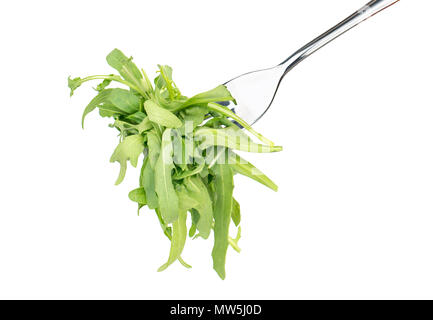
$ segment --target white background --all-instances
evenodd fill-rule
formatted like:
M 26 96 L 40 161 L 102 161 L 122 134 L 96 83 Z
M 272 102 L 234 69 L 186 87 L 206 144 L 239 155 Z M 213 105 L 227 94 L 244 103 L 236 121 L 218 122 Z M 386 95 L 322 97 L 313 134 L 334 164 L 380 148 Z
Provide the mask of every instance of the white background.
M 117 141 L 115 132 L 96 113 L 89 116 L 86 131 L 80 128 L 80 118 L 85 105 L 95 93 L 89 85 L 80 88 L 71 99 L 66 84 L 67 75 L 79 76 L 112 73 L 104 58 L 115 46 L 134 58 L 152 76 L 158 63 L 173 65 L 175 80 L 185 95 L 189 95 L 209 89 L 241 73 L 278 64 L 295 50 L 363 5 L 365 0 L 243 1 L 76 1 L 3 1 L 0 5 L 1 116 L 0 201 L 0 298 L 47 298 L 216 299 L 393 298 L 433 298 L 433 110 L 432 99 L 433 49 L 431 43 L 433 1 L 428 0 L 402 1 L 359 26 L 312 56 L 288 74 L 269 113 L 257 124 L 256 129 L 285 148 L 281 154 L 253 155 L 247 157 L 272 178 L 281 187 L 277 194 L 246 178 L 237 177 L 235 194 L 241 204 L 243 235 L 240 254 L 229 250 L 226 281 L 220 280 L 212 269 L 211 254 L 212 239 L 188 241 L 183 257 L 194 267 L 188 271 L 177 263 L 161 274 L 155 271 L 167 259 L 169 243 L 163 235 L 154 214 L 144 209 L 138 218 L 135 205 L 126 194 L 137 185 L 138 170 L 128 169 L 127 178 L 121 186 L 114 186 L 119 166 L 108 161 Z

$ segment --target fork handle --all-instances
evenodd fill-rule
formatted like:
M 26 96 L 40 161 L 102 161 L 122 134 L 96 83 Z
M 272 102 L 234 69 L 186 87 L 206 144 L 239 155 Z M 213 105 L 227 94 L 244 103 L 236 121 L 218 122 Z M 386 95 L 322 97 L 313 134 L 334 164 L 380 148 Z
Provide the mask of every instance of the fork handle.
M 279 65 L 285 68 L 283 76 L 286 74 L 298 64 L 306 58 L 330 42 L 343 34 L 367 19 L 387 8 L 399 1 L 400 0 L 373 0 L 344 20 L 335 26 L 301 48 Z

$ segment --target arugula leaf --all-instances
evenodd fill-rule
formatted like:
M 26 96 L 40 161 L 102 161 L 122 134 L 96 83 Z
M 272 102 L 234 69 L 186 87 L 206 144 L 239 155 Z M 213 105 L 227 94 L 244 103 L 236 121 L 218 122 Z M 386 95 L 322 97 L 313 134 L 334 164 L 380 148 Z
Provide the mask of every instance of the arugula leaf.
M 200 218 L 200 214 L 199 213 L 196 209 L 192 208 L 190 211 L 191 215 L 191 219 L 193 224 L 197 225 L 198 222 Z
M 239 130 L 235 130 L 232 128 L 227 128 L 217 129 L 205 127 L 201 127 L 200 129 L 196 130 L 195 137 L 204 139 L 200 146 L 200 148 L 204 149 L 213 146 L 220 146 L 242 151 L 260 153 L 277 152 L 282 150 L 282 148 L 278 146 L 273 146 L 261 144 L 256 144 L 247 136 Z
M 110 103 L 119 109 L 128 114 L 132 114 L 138 111 L 140 106 L 141 101 L 140 101 L 139 97 L 134 94 L 130 91 L 123 89 L 117 88 L 112 89 L 107 89 L 104 91 L 109 91 L 108 100 Z
M 115 184 L 117 185 L 121 183 L 125 177 L 127 166 L 127 161 L 129 160 L 132 166 L 136 168 L 137 164 L 139 155 L 143 152 L 144 148 L 144 137 L 141 135 L 132 135 L 125 138 L 116 148 L 112 156 L 111 157 L 110 162 L 119 162 L 121 167 L 118 178 Z
M 131 201 L 136 202 L 142 205 L 146 205 L 147 204 L 146 197 L 144 189 L 140 187 L 133 190 L 128 194 L 128 198 L 129 197 Z
M 94 98 L 91 101 L 85 109 L 82 118 L 82 126 L 84 129 L 84 120 L 87 115 L 98 107 L 102 110 L 111 114 L 118 114 L 116 113 L 125 114 L 133 113 L 139 110 L 140 99 L 129 91 L 122 89 L 116 88 L 114 89 L 104 89 Z
M 125 117 L 122 118 L 122 120 L 133 124 L 140 124 L 147 116 L 144 112 L 138 111 L 137 112 L 130 114 Z M 149 130 L 151 127 L 150 125 Z
M 229 243 L 228 239 L 229 237 L 229 228 L 231 216 L 233 191 L 234 186 L 233 183 L 233 174 L 230 166 L 223 164 L 216 164 L 213 169 L 215 176 L 214 187 L 215 185 L 214 214 L 215 223 L 214 230 L 214 246 L 212 251 L 213 267 L 220 277 L 221 279 L 225 280 L 225 265 L 226 255 Z
M 72 96 L 73 95 L 75 90 L 79 87 L 80 87 L 82 83 L 82 79 L 79 77 L 73 78 L 72 79 L 70 75 L 68 78 L 68 86 L 70 89 L 70 96 Z
M 100 92 L 106 88 L 112 81 L 111 79 L 104 79 L 100 84 L 99 83 L 95 89 L 96 91 Z M 110 75 L 113 76 L 115 75 Z
M 178 174 L 174 174 L 172 179 L 179 180 L 192 176 L 194 176 L 201 173 L 201 171 L 205 168 L 205 164 L 203 161 L 202 163 L 198 165 L 195 169 L 191 170 L 185 170 Z
M 108 97 L 110 93 L 108 90 L 103 90 L 105 91 L 100 92 L 97 96 L 92 99 L 85 109 L 82 116 L 82 128 L 84 128 L 84 122 L 85 118 L 88 114 L 94 110 L 102 103 L 107 100 L 107 96 Z M 72 96 L 72 92 L 71 90 L 71 94 Z
M 155 208 L 155 212 L 157 216 L 158 220 L 163 231 L 167 238 L 171 241 L 172 237 L 172 228 L 167 225 L 162 218 L 162 216 L 160 210 L 157 208 Z
M 176 96 L 180 94 L 179 90 L 176 87 L 172 79 L 172 69 L 170 66 L 164 65 L 158 65 L 160 75 L 159 76 L 155 78 L 155 86 L 160 89 L 167 89 L 167 90 L 170 100 L 173 100 Z
M 172 133 L 173 145 L 173 161 L 178 171 L 180 169 L 182 173 L 188 169 L 188 164 L 190 164 L 192 160 L 190 157 L 190 154 L 187 154 L 186 145 L 185 140 L 181 134 L 178 129 L 173 129 Z
M 182 122 L 171 112 L 159 106 L 152 100 L 148 100 L 143 104 L 150 121 L 154 122 L 162 126 L 172 128 L 178 128 L 182 126 Z
M 261 171 L 249 162 L 242 158 L 238 155 L 233 152 L 229 152 L 229 158 L 228 160 L 234 172 L 241 174 L 250 178 L 266 186 L 275 191 L 278 191 L 278 186 Z
M 261 141 L 268 145 L 273 146 L 274 144 L 273 142 L 266 138 L 262 135 L 254 130 L 248 123 L 234 113 L 229 109 L 217 103 L 211 103 L 208 103 L 207 108 L 212 111 L 220 114 L 228 118 L 231 118 L 248 131 L 255 136 Z M 282 150 L 282 146 L 281 148 L 280 152 Z
M 232 248 L 237 252 L 240 253 L 241 249 L 239 248 L 238 243 L 241 237 L 241 227 L 238 227 L 238 230 L 236 238 L 234 239 L 230 237 L 229 238 L 229 243 Z
M 99 105 L 98 104 L 99 113 L 101 117 L 118 117 L 124 115 L 126 115 L 126 113 L 116 107 L 115 106 L 108 103 L 103 103 Z M 82 121 L 84 122 L 84 117 Z M 81 124 L 84 125 L 84 123 Z
M 154 93 L 154 98 L 156 103 L 162 107 L 168 110 L 173 112 L 173 111 L 178 109 L 187 99 L 187 98 L 180 95 L 180 92 L 179 94 L 175 99 L 171 100 L 168 94 L 168 90 L 162 89 L 164 90 L 156 89 Z
M 185 102 L 182 104 L 181 108 L 184 108 L 193 105 L 202 104 L 206 104 L 212 102 L 214 102 L 235 101 L 235 100 L 230 93 L 227 88 L 223 85 L 220 85 L 215 88 L 211 90 L 198 94 L 189 99 Z
M 121 76 L 127 81 L 135 85 L 139 89 L 138 91 L 145 96 L 147 92 L 151 92 L 152 88 L 148 86 L 148 84 L 143 77 L 142 73 L 140 71 L 132 61 L 132 57 L 128 59 L 119 49 L 115 49 L 107 55 L 106 59 L 109 65 L 118 71 Z
M 171 242 L 172 239 L 172 228 L 167 226 L 163 221 L 161 217 L 161 215 L 158 209 L 154 209 L 156 213 L 162 229 L 163 229 L 164 233 Z M 187 268 L 191 268 L 192 267 L 188 264 L 187 264 L 179 255 L 178 260 L 183 266 Z
M 186 211 L 179 211 L 177 220 L 173 222 L 172 226 L 173 230 L 173 235 L 172 235 L 170 252 L 169 257 L 167 262 L 158 269 L 158 272 L 165 270 L 167 267 L 180 258 L 182 252 L 185 244 L 187 234 L 187 230 L 186 221 L 187 215 Z
M 189 233 L 189 237 L 195 239 L 199 236 L 197 235 L 196 234 L 197 228 L 197 224 L 200 218 L 200 214 L 199 213 L 196 209 L 193 208 L 189 210 L 191 214 L 191 227 Z
M 179 205 L 181 210 L 183 210 L 187 211 L 199 206 L 200 204 L 197 200 L 192 197 L 189 192 L 186 188 L 185 185 L 177 185 L 176 187 L 176 191 L 179 201 Z
M 186 133 L 184 134 L 190 134 L 193 130 L 194 129 L 204 121 L 205 117 L 205 115 L 209 112 L 208 109 L 200 106 L 193 106 L 181 111 L 181 113 L 184 121 L 183 128 L 184 129 L 179 129 L 184 132 Z
M 149 150 L 149 160 L 151 168 L 154 169 L 157 161 L 159 157 L 161 149 L 161 138 L 156 134 L 154 130 L 147 133 L 147 143 Z
M 235 226 L 239 226 L 241 219 L 240 210 L 240 206 L 238 202 L 237 202 L 235 198 L 232 198 L 232 207 L 231 216 L 232 220 L 235 225 Z
M 147 117 L 143 119 L 139 124 L 134 126 L 134 128 L 136 128 L 139 133 L 139 134 L 143 133 L 143 132 L 151 129 L 152 127 L 152 126 L 148 117 Z
M 95 80 L 104 80 L 115 81 L 123 84 L 138 92 L 141 90 L 132 83 L 127 81 L 117 75 L 96 75 L 94 76 L 90 76 L 83 78 L 78 77 L 74 78 L 68 77 L 68 86 L 70 89 L 70 96 L 72 96 L 75 90 L 79 87 L 84 83 L 88 81 Z
M 147 204 L 150 209 L 154 209 L 158 208 L 159 204 L 158 197 L 155 190 L 155 173 L 151 167 L 149 157 L 147 157 L 144 161 L 142 171 L 140 182 L 146 194 Z
M 195 237 L 196 231 L 197 229 L 195 224 L 193 223 L 191 223 L 191 225 L 190 229 L 188 233 L 188 236 L 191 238 Z
M 205 239 L 208 238 L 212 227 L 213 219 L 213 214 L 212 201 L 210 197 L 207 189 L 200 177 L 196 176 L 192 176 L 185 179 L 184 183 L 189 194 L 189 196 L 197 202 L 197 205 L 191 207 L 198 211 L 200 217 L 196 224 L 199 231 L 199 236 Z
M 115 120 L 113 126 L 119 129 L 122 133 L 125 131 L 132 130 L 136 130 L 135 135 L 136 133 L 141 134 L 153 128 L 153 127 L 148 118 L 144 117 L 142 121 L 137 124 L 131 124 L 131 123 L 120 120 Z M 126 120 L 131 120 L 129 117 L 124 119 Z
M 211 119 L 204 124 L 205 127 L 218 128 L 219 128 L 222 126 L 229 127 L 231 128 L 239 131 L 240 129 L 235 123 L 224 117 L 216 117 Z
M 168 224 L 178 220 L 179 204 L 177 195 L 172 182 L 172 171 L 174 168 L 172 156 L 173 156 L 173 148 L 171 138 L 171 129 L 166 129 L 163 134 L 160 154 L 155 166 L 155 189 L 158 196 L 159 206 L 163 220 Z

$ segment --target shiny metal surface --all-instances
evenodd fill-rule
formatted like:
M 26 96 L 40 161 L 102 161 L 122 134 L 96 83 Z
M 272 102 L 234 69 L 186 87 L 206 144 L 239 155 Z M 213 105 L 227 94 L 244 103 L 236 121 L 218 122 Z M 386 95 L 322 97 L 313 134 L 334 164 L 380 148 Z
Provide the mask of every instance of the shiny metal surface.
M 269 108 L 272 103 L 276 93 L 282 80 L 287 73 L 306 58 L 327 44 L 367 19 L 398 2 L 400 0 L 375 0 L 370 2 L 341 22 L 307 44 L 298 50 L 281 63 L 275 67 L 251 72 L 239 76 L 229 81 L 225 84 L 237 101 L 237 106 L 230 102 L 229 107 L 236 113 L 250 124 L 253 124 L 259 120 Z

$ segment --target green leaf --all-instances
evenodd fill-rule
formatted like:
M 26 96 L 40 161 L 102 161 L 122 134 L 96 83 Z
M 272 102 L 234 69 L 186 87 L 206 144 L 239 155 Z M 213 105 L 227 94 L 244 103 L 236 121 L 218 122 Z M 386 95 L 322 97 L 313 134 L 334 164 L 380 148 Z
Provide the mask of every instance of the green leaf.
M 208 109 L 204 107 L 198 106 L 192 106 L 190 107 L 185 109 L 180 112 L 182 116 L 183 120 L 183 125 L 179 130 L 187 135 L 191 134 L 195 128 L 203 122 L 205 118 L 205 116 L 208 112 Z
M 170 86 L 171 88 L 172 79 L 172 75 L 173 71 L 171 67 L 167 65 L 158 65 L 159 71 L 160 74 L 154 79 L 155 86 L 160 89 Z
M 86 116 L 91 112 L 97 108 L 101 103 L 105 102 L 110 94 L 111 93 L 107 90 L 103 90 L 105 91 L 100 92 L 97 96 L 92 99 L 85 109 L 82 116 L 82 128 L 84 128 L 84 121 Z
M 186 101 L 186 99 L 183 99 L 179 90 L 172 79 L 172 67 L 165 65 L 158 65 L 159 71 L 159 76 L 155 78 L 155 84 L 156 88 L 155 92 L 158 94 L 158 98 L 164 102 L 163 104 L 167 104 L 171 107 L 174 106 L 170 103 L 181 98 L 182 102 Z
M 70 96 L 72 96 L 73 95 L 75 90 L 79 87 L 80 87 L 82 83 L 82 79 L 79 77 L 74 78 L 72 79 L 70 75 L 68 78 L 68 86 L 70 89 Z
M 141 101 L 139 97 L 130 91 L 124 89 L 116 88 L 111 89 L 107 89 L 104 91 L 109 91 L 108 101 L 114 106 L 128 114 L 136 113 L 139 109 Z
M 239 226 L 241 220 L 240 207 L 239 203 L 233 197 L 232 202 L 232 207 L 231 216 L 232 220 L 235 225 L 235 226 Z
M 213 218 L 213 214 L 212 201 L 209 195 L 207 188 L 199 176 L 192 176 L 184 179 L 184 185 L 185 185 L 190 197 L 196 201 L 198 205 L 192 207 L 199 212 L 200 218 L 197 223 L 197 228 L 199 231 L 199 236 L 203 237 L 204 239 L 208 239 L 212 226 Z
M 195 167 L 194 169 L 190 170 L 186 170 L 181 172 L 181 173 L 173 175 L 173 179 L 178 180 L 179 180 L 192 176 L 196 175 L 201 173 L 205 167 L 205 163 L 203 162 Z
M 148 118 L 149 117 L 146 117 L 137 125 L 134 127 L 137 129 L 140 134 L 145 131 L 152 129 L 153 127 Z
M 140 187 L 131 191 L 128 195 L 131 201 L 136 202 L 142 205 L 146 205 L 147 201 L 146 200 L 145 189 Z
M 235 173 L 238 173 L 248 177 L 266 186 L 275 191 L 278 191 L 278 186 L 269 178 L 261 171 L 249 162 L 244 159 L 235 153 L 230 151 L 229 156 L 228 162 L 229 160 L 230 165 Z
M 162 229 L 167 238 L 171 241 L 172 239 L 172 228 L 166 225 L 164 221 L 163 221 L 159 210 L 158 209 L 154 209 L 156 213 Z M 185 267 L 187 268 L 191 268 L 190 264 L 189 266 L 179 255 L 178 259 L 181 264 Z
M 161 149 L 161 141 L 160 137 L 156 134 L 154 130 L 153 130 L 147 133 L 147 143 L 149 150 L 149 156 L 150 165 L 154 170 L 157 161 L 159 157 Z
M 213 128 L 203 127 L 195 131 L 195 137 L 204 141 L 200 144 L 200 148 L 204 149 L 213 146 L 220 146 L 242 151 L 260 153 L 277 152 L 282 150 L 282 148 L 278 146 L 259 144 L 253 142 L 251 138 L 244 134 L 241 130 L 237 130 L 231 127 L 229 128 L 215 129 Z
M 94 98 L 90 102 L 85 109 L 82 118 L 82 126 L 84 129 L 84 120 L 87 115 L 98 107 L 102 110 L 104 116 L 108 114 L 113 115 L 118 113 L 123 114 L 135 113 L 139 109 L 140 101 L 138 97 L 129 91 L 123 89 L 115 88 L 113 89 L 106 89 L 102 91 Z
M 206 104 L 212 102 L 235 101 L 235 100 L 230 93 L 227 88 L 223 85 L 220 85 L 215 88 L 211 90 L 198 94 L 192 97 L 182 104 L 181 108 L 184 108 L 188 106 L 200 104 Z
M 113 105 L 112 105 L 108 103 L 102 103 L 102 104 L 98 106 L 99 110 L 99 113 L 101 117 L 113 117 L 117 115 L 126 115 L 126 113 Z
M 239 225 L 237 235 L 235 239 L 229 237 L 229 243 L 234 250 L 239 253 L 241 252 L 241 250 L 238 245 L 238 243 L 241 237 L 241 228 Z
M 133 124 L 138 124 L 142 122 L 147 116 L 146 114 L 140 111 L 137 111 L 137 112 L 130 114 L 122 119 L 123 120 L 129 122 Z
M 167 225 L 162 218 L 160 210 L 157 208 L 155 208 L 155 212 L 157 216 L 158 220 L 163 231 L 167 238 L 171 241 L 172 237 L 172 228 Z
M 140 182 L 144 189 L 146 194 L 147 204 L 150 209 L 154 209 L 158 207 L 159 203 L 157 195 L 155 191 L 155 173 L 151 167 L 149 159 L 149 157 L 147 157 L 144 161 L 141 175 L 141 179 Z
M 142 73 L 132 61 L 132 57 L 128 59 L 119 49 L 115 49 L 109 53 L 106 59 L 109 65 L 118 71 L 121 76 L 127 81 L 135 85 L 139 90 L 140 94 L 145 94 L 152 91 L 151 87 L 149 88 L 148 84 L 143 77 Z
M 228 108 L 217 103 L 212 103 L 212 102 L 207 105 L 208 109 L 214 112 L 216 112 L 228 118 L 231 118 L 248 131 L 255 136 L 261 141 L 269 145 L 273 146 L 274 144 L 273 142 L 266 138 L 262 135 L 254 130 L 248 123 L 234 113 L 229 109 Z M 281 150 L 283 149 L 280 146 Z
M 112 81 L 111 79 L 105 79 L 99 84 L 98 84 L 95 90 L 99 92 L 100 92 L 106 88 Z M 113 76 L 115 75 L 110 75 Z
M 225 267 L 226 255 L 229 243 L 229 228 L 231 216 L 233 189 L 233 174 L 230 166 L 223 164 L 216 164 L 213 169 L 215 176 L 214 184 L 215 188 L 214 213 L 215 224 L 214 227 L 214 246 L 212 251 L 213 267 L 220 277 L 221 279 L 225 279 Z
M 184 210 L 187 211 L 200 205 L 200 203 L 190 195 L 189 191 L 186 189 L 185 185 L 181 184 L 176 186 L 176 192 L 179 200 L 179 204 L 180 210 Z
M 170 128 L 178 128 L 182 126 L 182 122 L 171 112 L 161 107 L 151 100 L 147 100 L 144 104 L 145 110 L 149 118 L 149 120 L 162 126 Z
M 117 185 L 121 183 L 125 177 L 127 166 L 127 161 L 129 160 L 132 166 L 136 168 L 137 164 L 139 155 L 143 152 L 144 148 L 144 137 L 141 135 L 132 135 L 125 138 L 116 148 L 112 156 L 111 157 L 110 162 L 119 162 L 121 167 L 119 175 L 117 180 L 115 184 Z
M 192 238 L 195 236 L 196 232 L 197 229 L 195 224 L 192 223 L 189 231 L 188 234 L 189 237 Z
M 189 233 L 189 237 L 194 238 L 196 237 L 197 225 L 198 222 L 200 218 L 200 214 L 199 213 L 196 209 L 192 208 L 193 209 L 189 210 L 191 214 L 191 227 Z
M 193 159 L 190 157 L 193 151 L 194 150 L 187 150 L 186 142 L 180 131 L 177 129 L 172 129 L 173 149 L 173 161 L 177 168 L 183 171 L 188 169 L 188 164 L 192 164 Z M 189 147 L 194 147 L 191 143 Z
M 180 108 L 181 106 L 187 99 L 186 97 L 182 96 L 181 96 L 179 92 L 172 101 L 168 94 L 168 91 L 164 90 L 161 90 L 157 88 L 154 92 L 154 98 L 156 103 L 162 107 L 170 111 L 172 111 Z
M 146 117 L 142 119 L 142 121 L 137 124 L 131 124 L 131 123 L 120 120 L 115 120 L 114 124 L 113 125 L 120 128 L 124 130 L 129 130 L 133 129 L 137 130 L 138 134 L 140 134 L 153 128 L 152 124 L 150 122 L 147 117 Z M 126 120 L 131 121 L 131 118 L 127 117 L 123 120 Z M 138 121 L 138 116 L 137 119 Z
M 120 76 L 111 74 L 112 75 L 98 75 L 90 76 L 83 78 L 77 77 L 72 79 L 70 76 L 68 79 L 68 86 L 71 90 L 70 95 L 72 96 L 75 90 L 79 87 L 85 82 L 93 80 L 107 80 L 104 84 L 104 81 L 101 85 L 96 88 L 99 92 L 98 87 L 101 89 L 107 84 L 107 81 L 115 81 L 123 84 L 131 88 L 131 90 L 135 90 L 137 92 L 141 93 L 139 88 L 133 83 L 129 82 L 125 80 L 121 77 Z
M 155 187 L 159 202 L 159 207 L 162 217 L 167 224 L 171 223 L 177 220 L 179 211 L 179 205 L 178 198 L 173 185 L 172 178 L 172 170 L 174 169 L 173 158 L 173 148 L 171 138 L 171 129 L 166 129 L 163 134 L 162 138 L 160 154 L 155 166 Z
M 180 258 L 182 252 L 184 247 L 187 235 L 187 228 L 186 224 L 187 212 L 185 211 L 179 211 L 177 220 L 173 222 L 172 227 L 173 232 L 171 242 L 171 246 L 168 261 L 158 269 L 158 272 L 164 271 L 167 267 Z
M 153 131 L 158 135 L 156 136 L 161 137 L 164 129 L 164 127 L 154 122 L 151 122 L 152 125 L 154 130 Z
M 218 128 L 222 126 L 229 127 L 231 127 L 235 129 L 240 130 L 240 129 L 235 123 L 224 117 L 217 117 L 211 119 L 204 124 L 204 126 L 214 128 Z
M 145 84 L 146 82 L 146 90 L 150 92 L 151 94 L 153 90 L 153 88 L 152 83 L 150 81 L 146 73 L 142 68 L 141 70 L 142 74 L 144 78 Z

